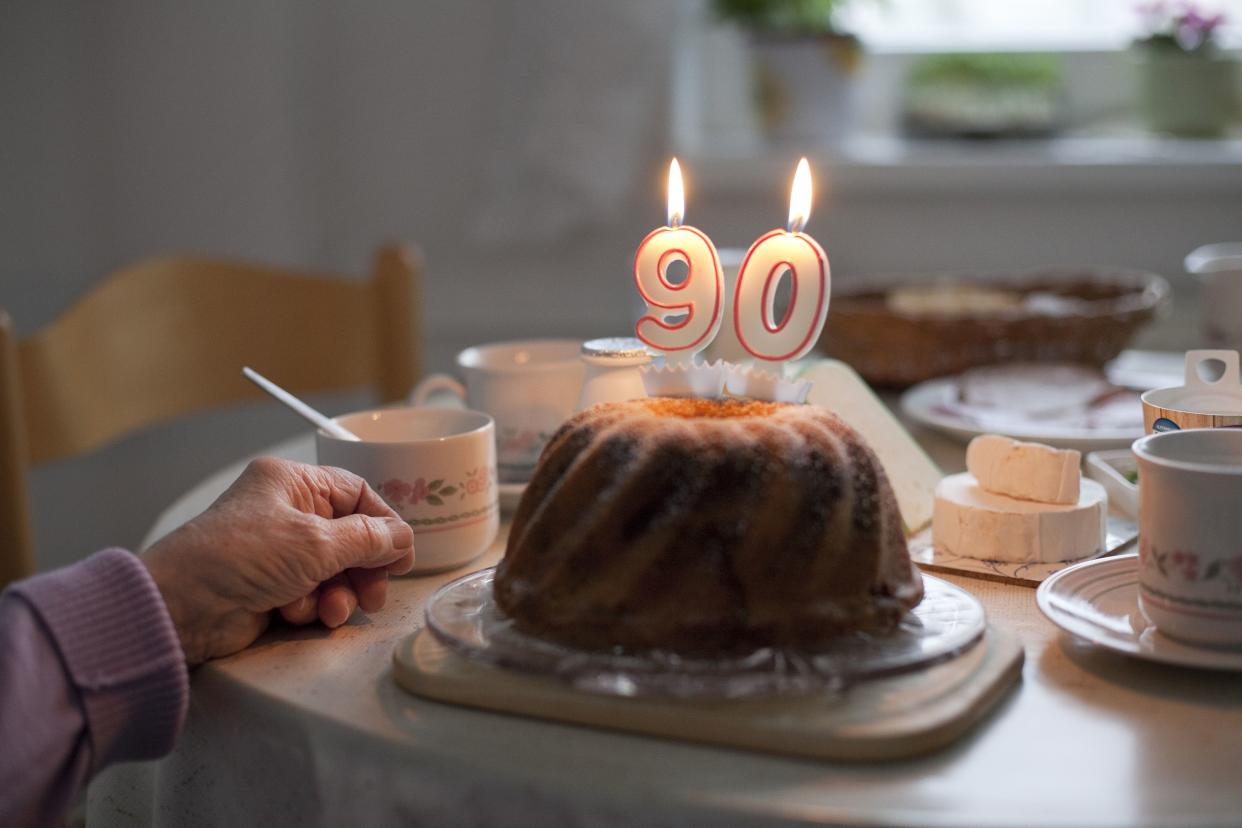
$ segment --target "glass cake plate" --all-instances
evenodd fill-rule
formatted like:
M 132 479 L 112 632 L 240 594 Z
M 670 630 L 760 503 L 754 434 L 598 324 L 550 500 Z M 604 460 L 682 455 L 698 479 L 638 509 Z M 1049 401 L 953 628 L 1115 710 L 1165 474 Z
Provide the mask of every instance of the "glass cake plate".
M 648 696 L 733 699 L 840 692 L 861 681 L 909 671 L 954 657 L 978 643 L 985 629 L 985 610 L 975 598 L 957 586 L 922 572 L 926 597 L 903 618 L 895 632 L 883 635 L 857 633 L 843 636 L 824 649 L 809 651 L 769 648 L 723 658 L 685 657 L 669 651 L 586 651 L 543 640 L 520 632 L 496 605 L 493 595 L 494 568 L 488 568 L 449 582 L 432 596 L 425 609 L 428 627 L 440 642 L 463 657 L 508 669 L 555 678 L 583 691 L 623 697 Z

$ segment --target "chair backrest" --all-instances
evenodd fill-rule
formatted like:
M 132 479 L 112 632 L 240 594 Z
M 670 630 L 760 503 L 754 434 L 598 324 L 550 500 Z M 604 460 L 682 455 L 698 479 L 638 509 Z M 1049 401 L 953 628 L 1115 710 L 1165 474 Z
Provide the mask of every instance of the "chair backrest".
M 262 396 L 239 372 L 247 364 L 298 394 L 371 385 L 386 402 L 407 394 L 419 371 L 418 287 L 421 263 L 413 249 L 394 245 L 379 250 L 368 280 L 347 279 L 250 264 L 199 258 L 166 258 L 142 262 L 113 274 L 47 327 L 18 343 L 7 316 L 0 310 L 0 585 L 32 573 L 34 562 L 26 483 L 29 465 L 88 452 L 135 430 L 191 412 Z

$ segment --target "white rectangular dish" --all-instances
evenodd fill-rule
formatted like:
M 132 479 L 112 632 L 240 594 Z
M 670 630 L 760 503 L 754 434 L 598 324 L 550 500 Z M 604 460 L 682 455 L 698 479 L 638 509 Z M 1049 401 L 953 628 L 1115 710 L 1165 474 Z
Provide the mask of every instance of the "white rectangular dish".
M 1111 450 L 1092 452 L 1086 456 L 1084 472 L 1086 476 L 1102 484 L 1108 493 L 1110 507 L 1136 520 L 1139 512 L 1138 485 L 1134 482 L 1137 478 L 1137 461 L 1130 449 Z

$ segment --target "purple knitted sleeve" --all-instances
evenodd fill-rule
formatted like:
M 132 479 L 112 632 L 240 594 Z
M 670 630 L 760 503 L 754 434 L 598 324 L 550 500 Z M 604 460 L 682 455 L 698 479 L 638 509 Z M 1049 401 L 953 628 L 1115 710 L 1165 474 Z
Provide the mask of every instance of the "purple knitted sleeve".
M 14 584 L 0 596 L 0 825 L 58 824 L 77 791 L 93 774 L 112 762 L 154 758 L 169 752 L 180 729 L 188 706 L 188 675 L 179 641 L 156 585 L 141 562 L 125 550 L 109 548 L 75 565 Z

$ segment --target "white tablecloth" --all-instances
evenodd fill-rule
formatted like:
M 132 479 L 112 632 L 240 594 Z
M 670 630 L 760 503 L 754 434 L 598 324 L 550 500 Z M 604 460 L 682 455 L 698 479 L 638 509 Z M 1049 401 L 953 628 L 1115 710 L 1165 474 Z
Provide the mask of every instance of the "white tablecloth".
M 1065 639 L 1035 610 L 1033 589 L 953 577 L 982 599 L 994 624 L 1017 632 L 1027 649 L 1023 683 L 974 731 L 953 747 L 929 757 L 873 766 L 791 760 L 479 712 L 417 699 L 399 690 L 390 677 L 391 647 L 419 623 L 421 601 L 456 573 L 396 581 L 386 609 L 369 617 L 360 613 L 343 629 L 276 630 L 242 653 L 195 671 L 189 720 L 176 751 L 162 761 L 117 767 L 104 773 L 90 788 L 87 823 L 94 827 L 156 825 L 658 825 L 738 826 L 790 824 L 976 825 L 1238 825 L 1242 819 L 1242 676 L 1175 669 L 1133 661 Z M 210 478 L 175 505 L 151 532 L 156 537 L 202 510 L 240 471 L 239 465 Z M 949 470 L 961 467 L 961 447 L 928 437 L 931 452 Z M 273 448 L 276 454 L 309 461 L 313 450 L 308 436 Z M 474 567 L 492 563 L 501 553 L 500 541 Z

